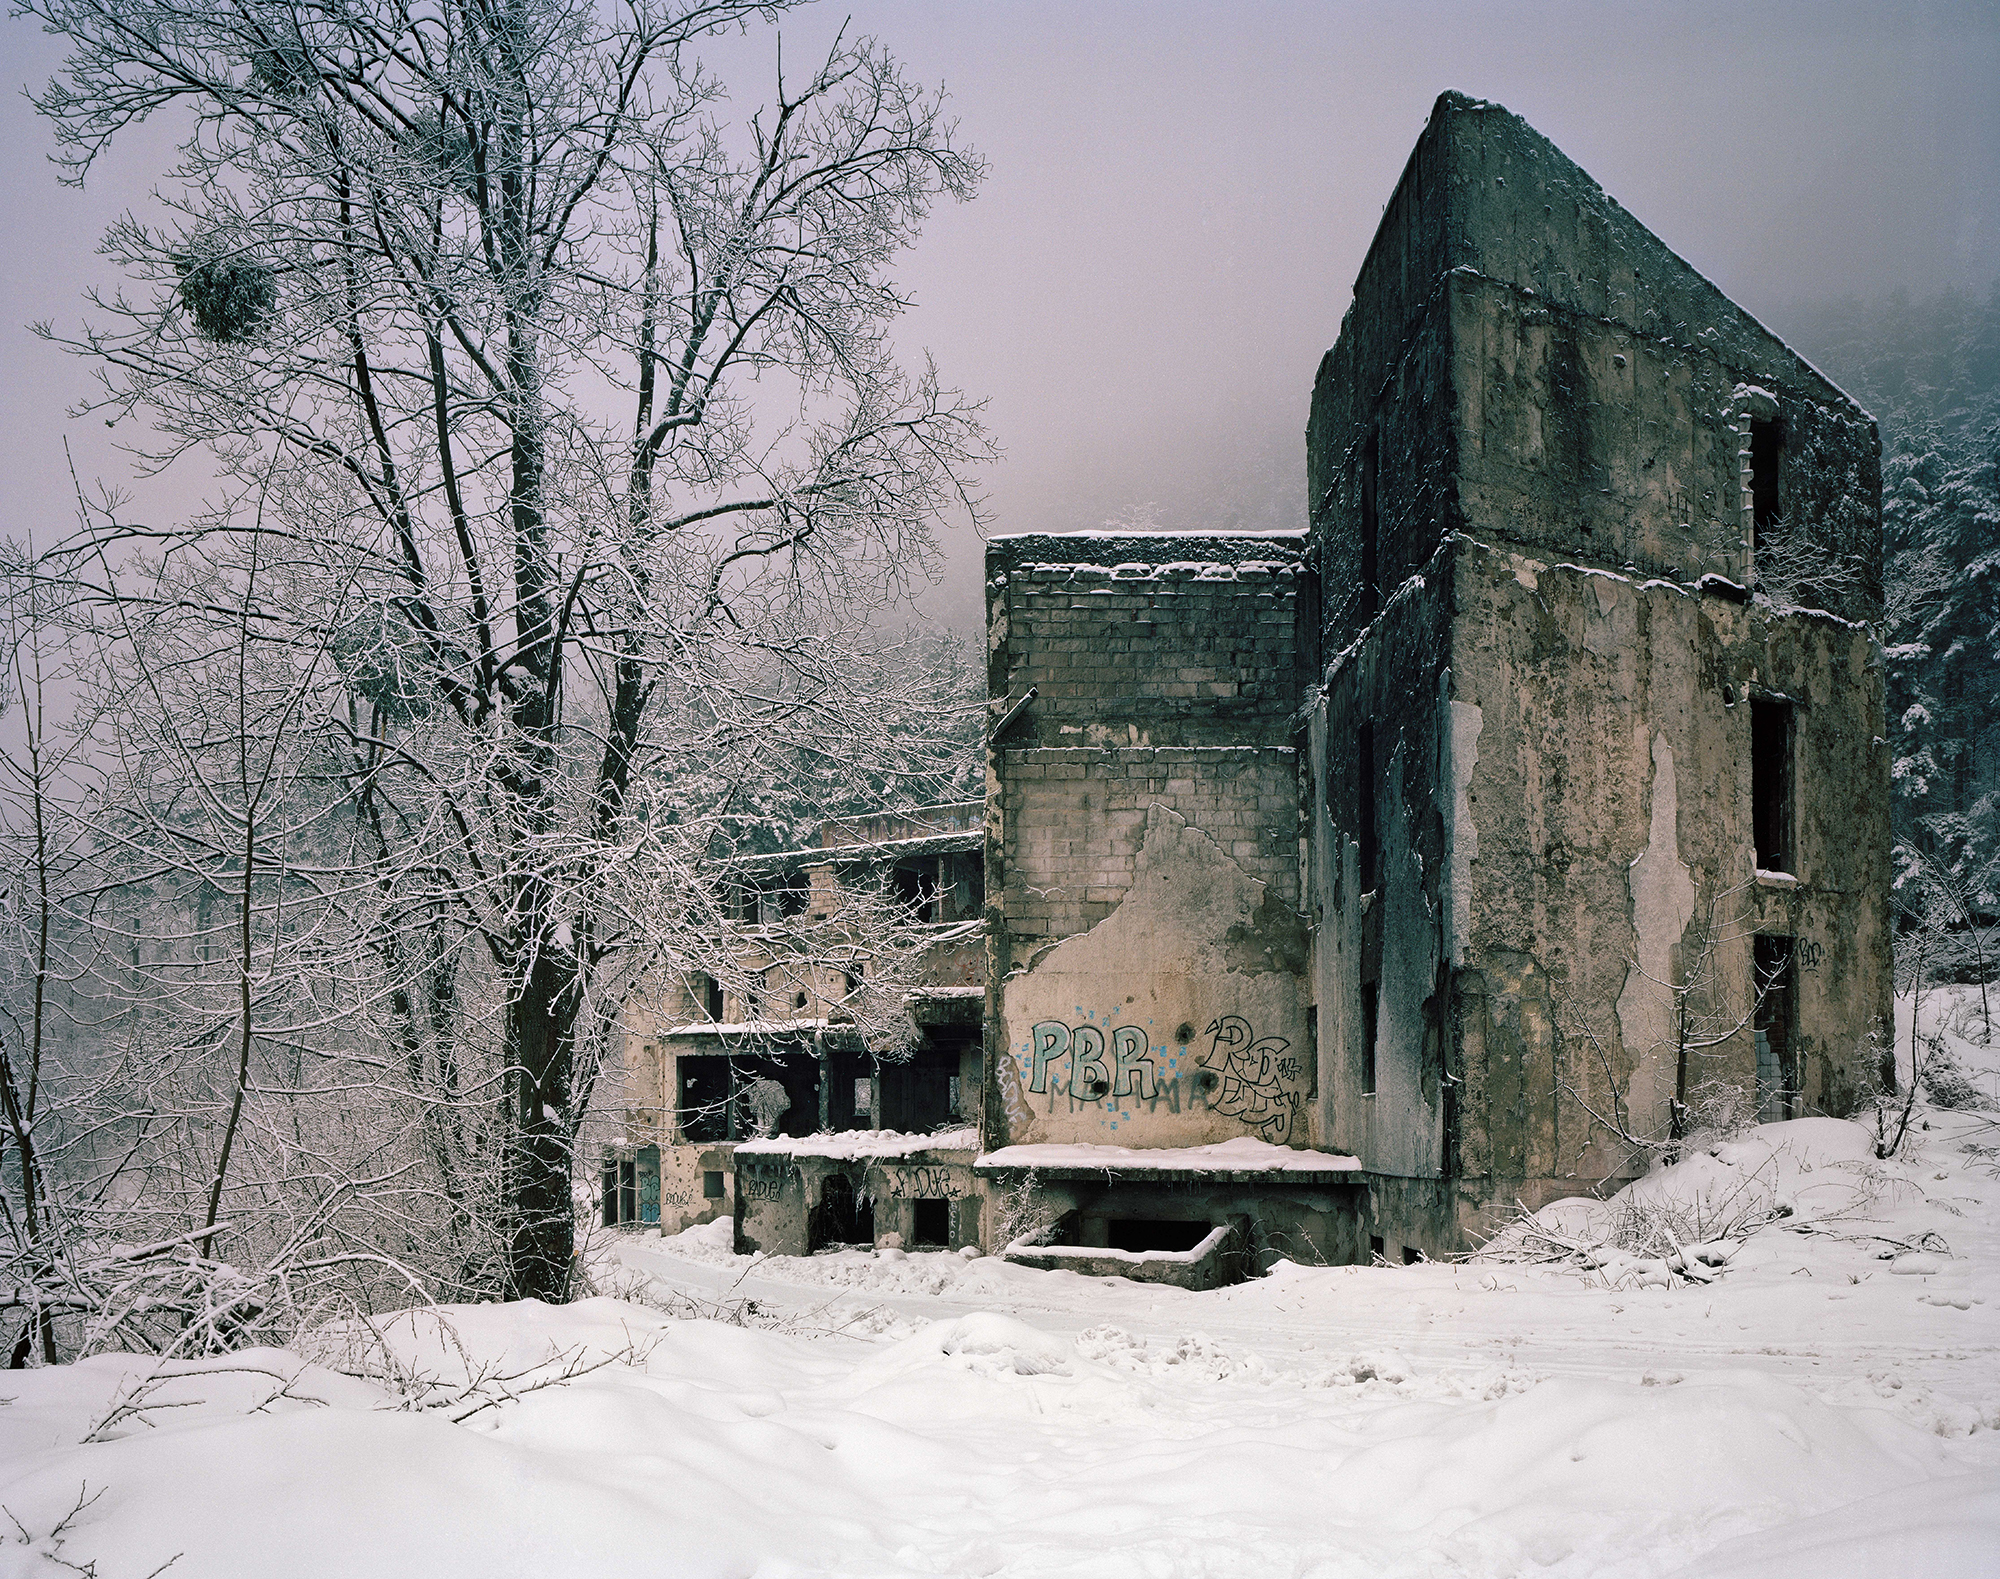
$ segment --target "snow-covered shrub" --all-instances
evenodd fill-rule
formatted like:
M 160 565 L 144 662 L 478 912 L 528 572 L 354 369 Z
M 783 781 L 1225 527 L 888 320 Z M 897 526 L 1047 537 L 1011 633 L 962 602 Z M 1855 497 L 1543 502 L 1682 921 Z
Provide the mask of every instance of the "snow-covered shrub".
M 1047 1203 L 1037 1197 L 1038 1178 L 1035 1170 L 1030 1168 L 1012 1185 L 993 1195 L 995 1236 L 992 1242 L 1003 1248 L 1021 1242 L 1036 1244 L 1046 1243 L 1059 1222 L 1059 1214 Z
M 1918 1082 L 1924 1096 L 1936 1107 L 1953 1110 L 1975 1109 L 1990 1106 L 1988 1098 L 1940 1038 L 1933 1054 L 1921 1065 Z

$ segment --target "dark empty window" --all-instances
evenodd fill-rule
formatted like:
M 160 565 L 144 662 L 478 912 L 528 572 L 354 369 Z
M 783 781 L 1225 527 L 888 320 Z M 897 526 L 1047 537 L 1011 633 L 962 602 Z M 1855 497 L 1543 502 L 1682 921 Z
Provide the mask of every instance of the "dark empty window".
M 938 877 L 935 861 L 898 864 L 892 871 L 893 890 L 898 901 L 915 913 L 918 919 L 931 920 L 938 895 Z
M 1793 868 L 1792 830 L 1794 709 L 1786 701 L 1752 700 L 1752 818 L 1757 868 L 1764 870 L 1790 872 Z
M 639 1195 L 636 1163 L 631 1160 L 608 1160 L 604 1165 L 602 1175 L 602 1221 L 606 1227 L 639 1220 Z
M 1795 1004 L 1792 938 L 1760 934 L 1752 940 L 1757 995 L 1754 1022 L 1759 1116 L 1766 1122 L 1794 1118 L 1798 1096 L 1798 1082 L 1793 1043 Z
M 699 975 L 694 980 L 693 987 L 708 1020 L 719 1022 L 722 1018 L 724 1009 L 722 985 L 715 977 L 708 975 Z
M 724 1172 L 717 1170 L 708 1170 L 703 1172 L 703 1194 L 705 1199 L 712 1200 L 721 1199 L 725 1193 Z
M 1372 432 L 1365 445 L 1362 460 L 1360 487 L 1361 560 L 1360 569 L 1361 583 L 1360 590 L 1363 618 L 1372 617 L 1379 605 L 1378 540 L 1379 535 L 1378 506 L 1379 435 Z
M 709 1144 L 728 1139 L 732 1089 L 728 1060 L 725 1056 L 682 1056 L 677 1062 L 679 1093 L 677 1125 L 684 1141 Z
M 773 878 L 761 894 L 760 919 L 766 925 L 802 914 L 808 906 L 809 888 L 802 876 L 791 874 Z
M 1320 577 L 1316 568 L 1309 566 L 1302 569 L 1296 582 L 1295 603 L 1295 651 L 1304 682 L 1308 687 L 1317 686 L 1322 678 L 1321 622 L 1322 618 Z
M 918 1246 L 943 1247 L 949 1244 L 949 1200 L 945 1198 L 918 1198 L 912 1201 L 912 1242 Z
M 1210 1223 L 1193 1221 L 1114 1219 L 1108 1225 L 1108 1248 L 1139 1254 L 1158 1252 L 1182 1252 L 1194 1249 L 1214 1226 Z
M 808 1249 L 815 1250 L 836 1245 L 871 1245 L 875 1235 L 872 1203 L 866 1195 L 855 1191 L 853 1180 L 843 1171 L 828 1174 L 822 1183 L 819 1202 L 808 1214 Z
M 1404 1265 L 1416 1265 L 1422 1260 L 1422 1252 L 1415 1247 L 1405 1245 L 1402 1249 L 1402 1260 Z
M 1752 420 L 1750 445 L 1753 528 L 1753 545 L 1762 546 L 1767 529 L 1777 523 L 1782 516 L 1781 468 L 1784 440 L 1782 425 L 1777 420 Z
M 1377 791 L 1373 724 L 1365 723 L 1358 729 L 1356 750 L 1358 879 L 1362 893 L 1371 892 L 1379 885 L 1379 852 L 1376 813 Z
M 983 905 L 984 895 L 983 853 L 978 852 L 954 852 L 942 857 L 943 877 L 934 919 L 941 921 L 957 921 L 978 915 Z
M 1376 1261 L 1382 1261 L 1386 1259 L 1384 1238 L 1370 1235 L 1369 1242 L 1371 1257 Z
M 1364 1094 L 1373 1094 L 1377 1087 L 1377 1066 L 1376 1047 L 1379 1018 L 1379 983 L 1369 982 L 1362 986 L 1362 1033 L 1361 1060 L 1362 1090 Z

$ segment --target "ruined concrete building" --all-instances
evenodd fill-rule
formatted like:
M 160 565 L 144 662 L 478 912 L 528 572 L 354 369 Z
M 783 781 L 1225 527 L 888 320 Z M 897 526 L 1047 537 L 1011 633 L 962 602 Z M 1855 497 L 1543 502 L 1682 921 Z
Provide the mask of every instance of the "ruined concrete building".
M 1546 140 L 1506 110 L 1449 93 L 1440 99 L 1385 212 L 1313 391 L 1307 437 L 1310 529 L 1269 536 L 1106 534 L 997 538 L 987 554 L 992 732 L 985 820 L 985 996 L 980 1147 L 880 1159 L 861 1189 L 922 1197 L 931 1223 L 1018 1259 L 1202 1285 L 1278 1258 L 1341 1262 L 1462 1250 L 1512 1207 L 1614 1186 L 1729 1106 L 1770 1118 L 1850 1110 L 1877 1077 L 1890 1018 L 1888 779 L 1882 712 L 1880 446 L 1870 417 L 1655 238 Z M 793 1219 L 827 1211 L 798 1143 L 736 1148 L 762 1199 L 791 1201 L 778 1237 L 805 1245 Z
M 1647 1152 L 1736 1091 L 1768 1117 L 1849 1109 L 1874 1075 L 1890 1018 L 1887 761 L 1882 713 L 1879 441 L 1870 417 L 1661 243 L 1546 140 L 1497 105 L 1441 97 L 1382 218 L 1336 344 L 1319 366 L 1307 431 L 1310 530 L 1301 541 L 1113 537 L 1005 539 L 988 554 L 993 696 L 1039 695 L 990 752 L 987 1157 L 1029 1163 L 1077 1242 L 1142 1251 L 1237 1217 L 1257 1253 L 1339 1259 L 1461 1250 L 1516 1200 L 1533 1206 L 1644 1170 Z M 1323 1153 L 1310 1167 L 1243 1171 L 1249 1159 L 1178 1157 L 1171 1187 L 1082 1152 L 1052 1166 L 1036 1143 L 1193 1148 L 1228 1136 Z
M 621 1014 L 623 1102 L 618 1139 L 604 1149 L 601 1212 L 605 1226 L 658 1225 L 671 1233 L 727 1215 L 741 1222 L 747 1205 L 738 1186 L 737 1143 L 756 1139 L 777 1148 L 820 1133 L 877 1130 L 927 1132 L 962 1123 L 980 1085 L 983 874 L 978 801 L 824 821 L 810 847 L 745 859 L 732 872 L 729 933 L 709 954 L 711 969 L 665 973 Z M 821 1244 L 870 1237 L 873 1229 L 865 1189 L 849 1189 L 845 1206 L 812 1227 Z M 796 1234 L 766 1232 L 772 1247 L 805 1252 L 807 1208 L 800 1199 Z M 872 907 L 854 901 L 869 892 L 882 902 Z

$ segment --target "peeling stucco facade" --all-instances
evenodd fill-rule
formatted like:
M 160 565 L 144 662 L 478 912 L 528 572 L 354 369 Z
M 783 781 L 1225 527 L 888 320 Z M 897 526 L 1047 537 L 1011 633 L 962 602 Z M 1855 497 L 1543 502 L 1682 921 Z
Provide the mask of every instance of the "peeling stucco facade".
M 985 1143 L 1184 1147 L 1246 1135 L 1358 1158 L 1356 1179 L 1316 1203 L 1310 1232 L 1328 1259 L 1458 1251 L 1513 1206 L 1614 1186 L 1722 1089 L 1788 1112 L 1848 1112 L 1877 1077 L 1890 1008 L 1887 757 L 1882 713 L 1880 451 L 1873 420 L 1651 235 L 1545 139 L 1498 106 L 1442 97 L 1386 210 L 1337 342 L 1320 364 L 1307 433 L 1310 530 L 1301 538 L 1107 535 L 997 539 L 988 548 L 989 691 L 999 730 L 988 751 Z M 1228 1205 L 1266 1254 L 1287 1220 L 1283 1191 L 1235 1187 Z M 1841 574 L 1779 585 L 1759 560 L 1786 539 Z M 1138 1189 L 1098 1215 L 1153 1211 Z
M 1375 1175 L 1376 1236 L 1431 1251 L 1458 1249 L 1508 1208 L 1611 1185 L 1647 1165 L 1631 1138 L 1667 1138 L 1676 1103 L 1728 1085 L 1758 1100 L 1758 1018 L 1784 1003 L 1788 1110 L 1846 1112 L 1875 1075 L 1889 1019 L 1888 788 L 1878 621 L 1881 580 L 1879 445 L 1871 419 L 1633 220 L 1546 140 L 1504 109 L 1446 95 L 1391 200 L 1337 344 L 1321 364 L 1307 440 L 1324 665 L 1305 679 L 1313 790 L 1308 869 L 1325 1136 Z M 1791 531 L 1849 573 L 1822 587 L 1759 588 L 1758 536 Z M 1753 501 L 1753 426 L 1778 433 L 1782 518 L 1764 524 Z M 1783 871 L 1759 873 L 1753 800 L 1783 794 Z M 1753 711 L 1786 720 L 1783 774 L 1753 783 Z M 1760 994 L 1753 963 L 1760 936 L 1790 962 L 1782 993 Z M 1372 839 L 1375 874 L 1356 864 Z

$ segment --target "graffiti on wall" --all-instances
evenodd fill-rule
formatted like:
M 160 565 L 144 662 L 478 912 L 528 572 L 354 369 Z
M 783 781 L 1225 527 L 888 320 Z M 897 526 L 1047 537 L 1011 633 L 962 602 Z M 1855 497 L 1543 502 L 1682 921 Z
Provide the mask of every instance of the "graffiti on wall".
M 1203 1109 L 1235 1120 L 1276 1145 L 1289 1141 L 1313 1072 L 1284 1036 L 1259 1037 L 1244 1016 L 1226 1015 L 1212 1020 L 1200 1035 L 1210 1041 L 1207 1051 L 1191 1055 L 1192 1025 L 1179 1027 L 1173 1044 L 1155 1041 L 1142 1025 L 1044 1020 L 1033 1024 L 1021 1063 L 1006 1059 L 998 1071 L 1003 1101 L 1012 1122 L 1029 1118 L 1035 1097 L 1052 1113 L 1058 1100 L 1067 1097 L 1072 1111 L 1095 1104 L 1112 1115 L 1142 1107 L 1148 1112 Z
M 1204 1034 L 1213 1037 L 1210 1052 L 1201 1062 L 1220 1077 L 1220 1089 L 1211 1102 L 1212 1110 L 1237 1119 L 1272 1143 L 1282 1144 L 1289 1135 L 1299 1102 L 1301 1078 L 1309 1074 L 1286 1038 L 1270 1036 L 1259 1039 L 1246 1019 L 1230 1014 L 1212 1021 Z
M 961 1198 L 969 1194 L 970 1174 L 966 1168 L 943 1165 L 920 1165 L 898 1166 L 883 1165 L 879 1171 L 889 1198 Z

